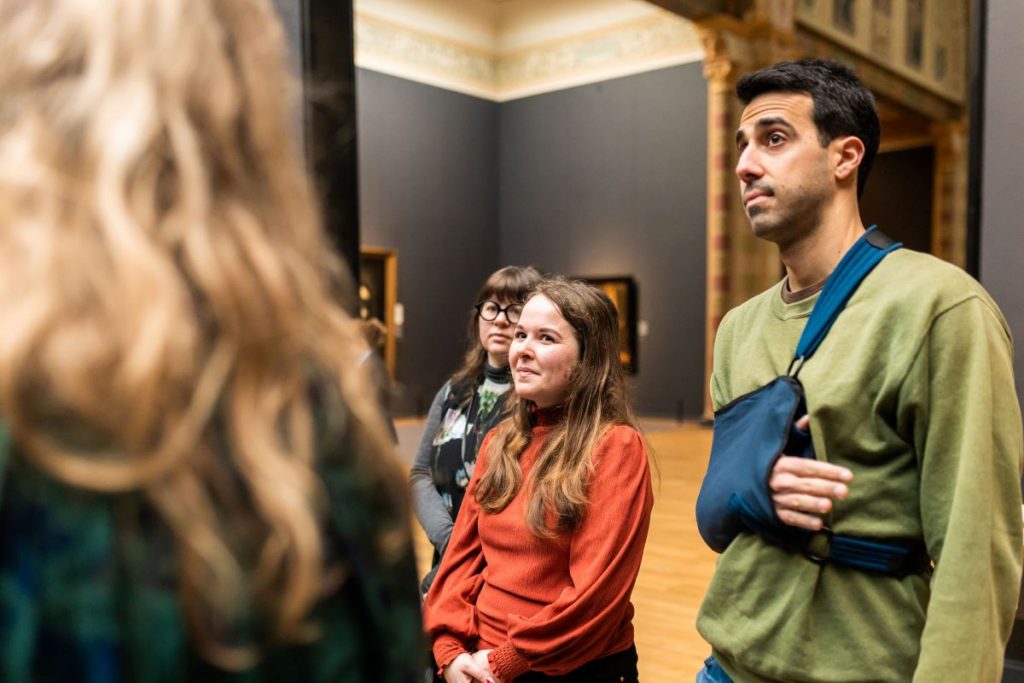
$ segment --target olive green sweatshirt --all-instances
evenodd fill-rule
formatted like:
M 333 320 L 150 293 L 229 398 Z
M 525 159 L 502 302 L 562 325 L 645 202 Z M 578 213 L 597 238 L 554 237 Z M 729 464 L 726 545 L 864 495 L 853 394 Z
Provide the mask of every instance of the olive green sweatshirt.
M 1012 371 L 1012 342 L 1004 317 L 980 285 L 961 270 L 930 256 L 903 249 L 888 255 L 860 286 L 818 350 L 799 375 L 806 391 L 817 458 L 848 467 L 855 474 L 846 500 L 838 501 L 826 523 L 837 533 L 861 537 L 923 539 L 935 566 L 934 573 L 899 579 L 832 565 L 822 565 L 767 544 L 751 533 L 740 534 L 722 556 L 698 617 L 698 628 L 734 681 L 998 681 L 1017 602 L 1022 565 L 1021 472 L 1024 442 Z M 782 282 L 730 312 L 722 322 L 715 344 L 711 391 L 715 409 L 785 373 L 817 295 L 789 305 L 782 302 Z

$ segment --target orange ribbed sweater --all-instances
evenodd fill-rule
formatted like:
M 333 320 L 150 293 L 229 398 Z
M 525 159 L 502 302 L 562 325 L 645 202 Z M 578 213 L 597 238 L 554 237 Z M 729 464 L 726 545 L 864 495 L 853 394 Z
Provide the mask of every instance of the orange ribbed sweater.
M 649 466 L 643 440 L 632 427 L 615 426 L 600 440 L 594 454 L 594 469 L 588 491 L 589 507 L 581 527 L 549 539 L 538 538 L 526 527 L 525 514 L 528 497 L 521 489 L 506 509 L 494 514 L 482 512 L 475 499 L 475 488 L 486 467 L 486 451 L 491 435 L 485 440 L 439 571 L 424 604 L 425 627 L 432 640 L 436 663 L 443 669 L 462 652 L 491 649 L 490 664 L 496 676 L 507 683 L 529 670 L 560 676 L 592 660 L 628 649 L 633 643 L 631 592 L 637 576 L 648 531 L 653 500 Z M 540 411 L 531 442 L 519 459 L 525 482 L 528 476 L 543 446 L 555 427 L 550 416 Z

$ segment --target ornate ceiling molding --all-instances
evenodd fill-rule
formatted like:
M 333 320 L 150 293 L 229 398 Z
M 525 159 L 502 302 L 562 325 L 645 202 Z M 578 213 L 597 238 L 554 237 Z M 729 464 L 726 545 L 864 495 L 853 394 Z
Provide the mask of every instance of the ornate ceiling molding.
M 825 38 L 930 92 L 960 106 L 966 102 L 966 88 L 969 2 L 926 2 L 919 0 L 884 0 L 872 2 L 827 2 L 823 0 L 800 0 L 796 7 L 796 22 L 803 29 L 811 31 Z
M 447 36 L 432 34 L 420 29 L 412 28 L 357 8 L 354 21 L 357 66 L 418 82 L 487 99 L 498 99 L 497 78 L 497 55 L 473 46 L 460 43 Z
M 498 82 L 501 99 L 511 99 L 700 60 L 704 57 L 702 46 L 693 24 L 659 13 L 655 15 L 608 28 L 582 36 L 568 38 L 545 45 L 534 47 L 500 58 L 498 65 Z
M 703 57 L 702 45 L 693 25 L 686 20 L 653 6 L 642 14 L 604 26 L 553 38 L 514 50 L 499 51 L 500 31 L 492 49 L 413 25 L 375 12 L 364 4 L 355 6 L 356 64 L 360 67 L 495 101 L 504 101 L 690 62 L 700 61 Z

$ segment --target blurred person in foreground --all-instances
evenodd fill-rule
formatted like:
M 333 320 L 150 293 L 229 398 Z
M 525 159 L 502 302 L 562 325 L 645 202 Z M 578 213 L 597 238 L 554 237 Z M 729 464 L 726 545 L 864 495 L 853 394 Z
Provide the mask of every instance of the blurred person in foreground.
M 366 378 L 354 369 L 365 346 L 357 326 L 334 300 L 341 267 L 319 223 L 307 178 L 290 134 L 289 85 L 281 26 L 265 0 L 0 0 L 0 388 L 0 681 L 409 681 L 420 672 L 418 603 L 403 482 Z

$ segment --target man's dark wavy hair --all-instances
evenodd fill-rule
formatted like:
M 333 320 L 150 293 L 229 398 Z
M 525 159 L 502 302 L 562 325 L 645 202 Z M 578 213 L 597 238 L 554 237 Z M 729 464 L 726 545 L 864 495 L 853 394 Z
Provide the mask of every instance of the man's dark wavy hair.
M 857 183 L 858 198 L 862 195 L 865 184 L 876 157 L 880 138 L 880 124 L 874 96 L 860 81 L 851 69 L 843 65 L 823 59 L 805 59 L 797 61 L 782 62 L 743 77 L 737 82 L 736 93 L 744 106 L 762 94 L 777 92 L 800 92 L 809 94 L 813 101 L 813 118 L 821 144 L 825 146 L 838 137 L 850 135 L 858 137 L 864 143 L 865 153 L 858 170 Z

